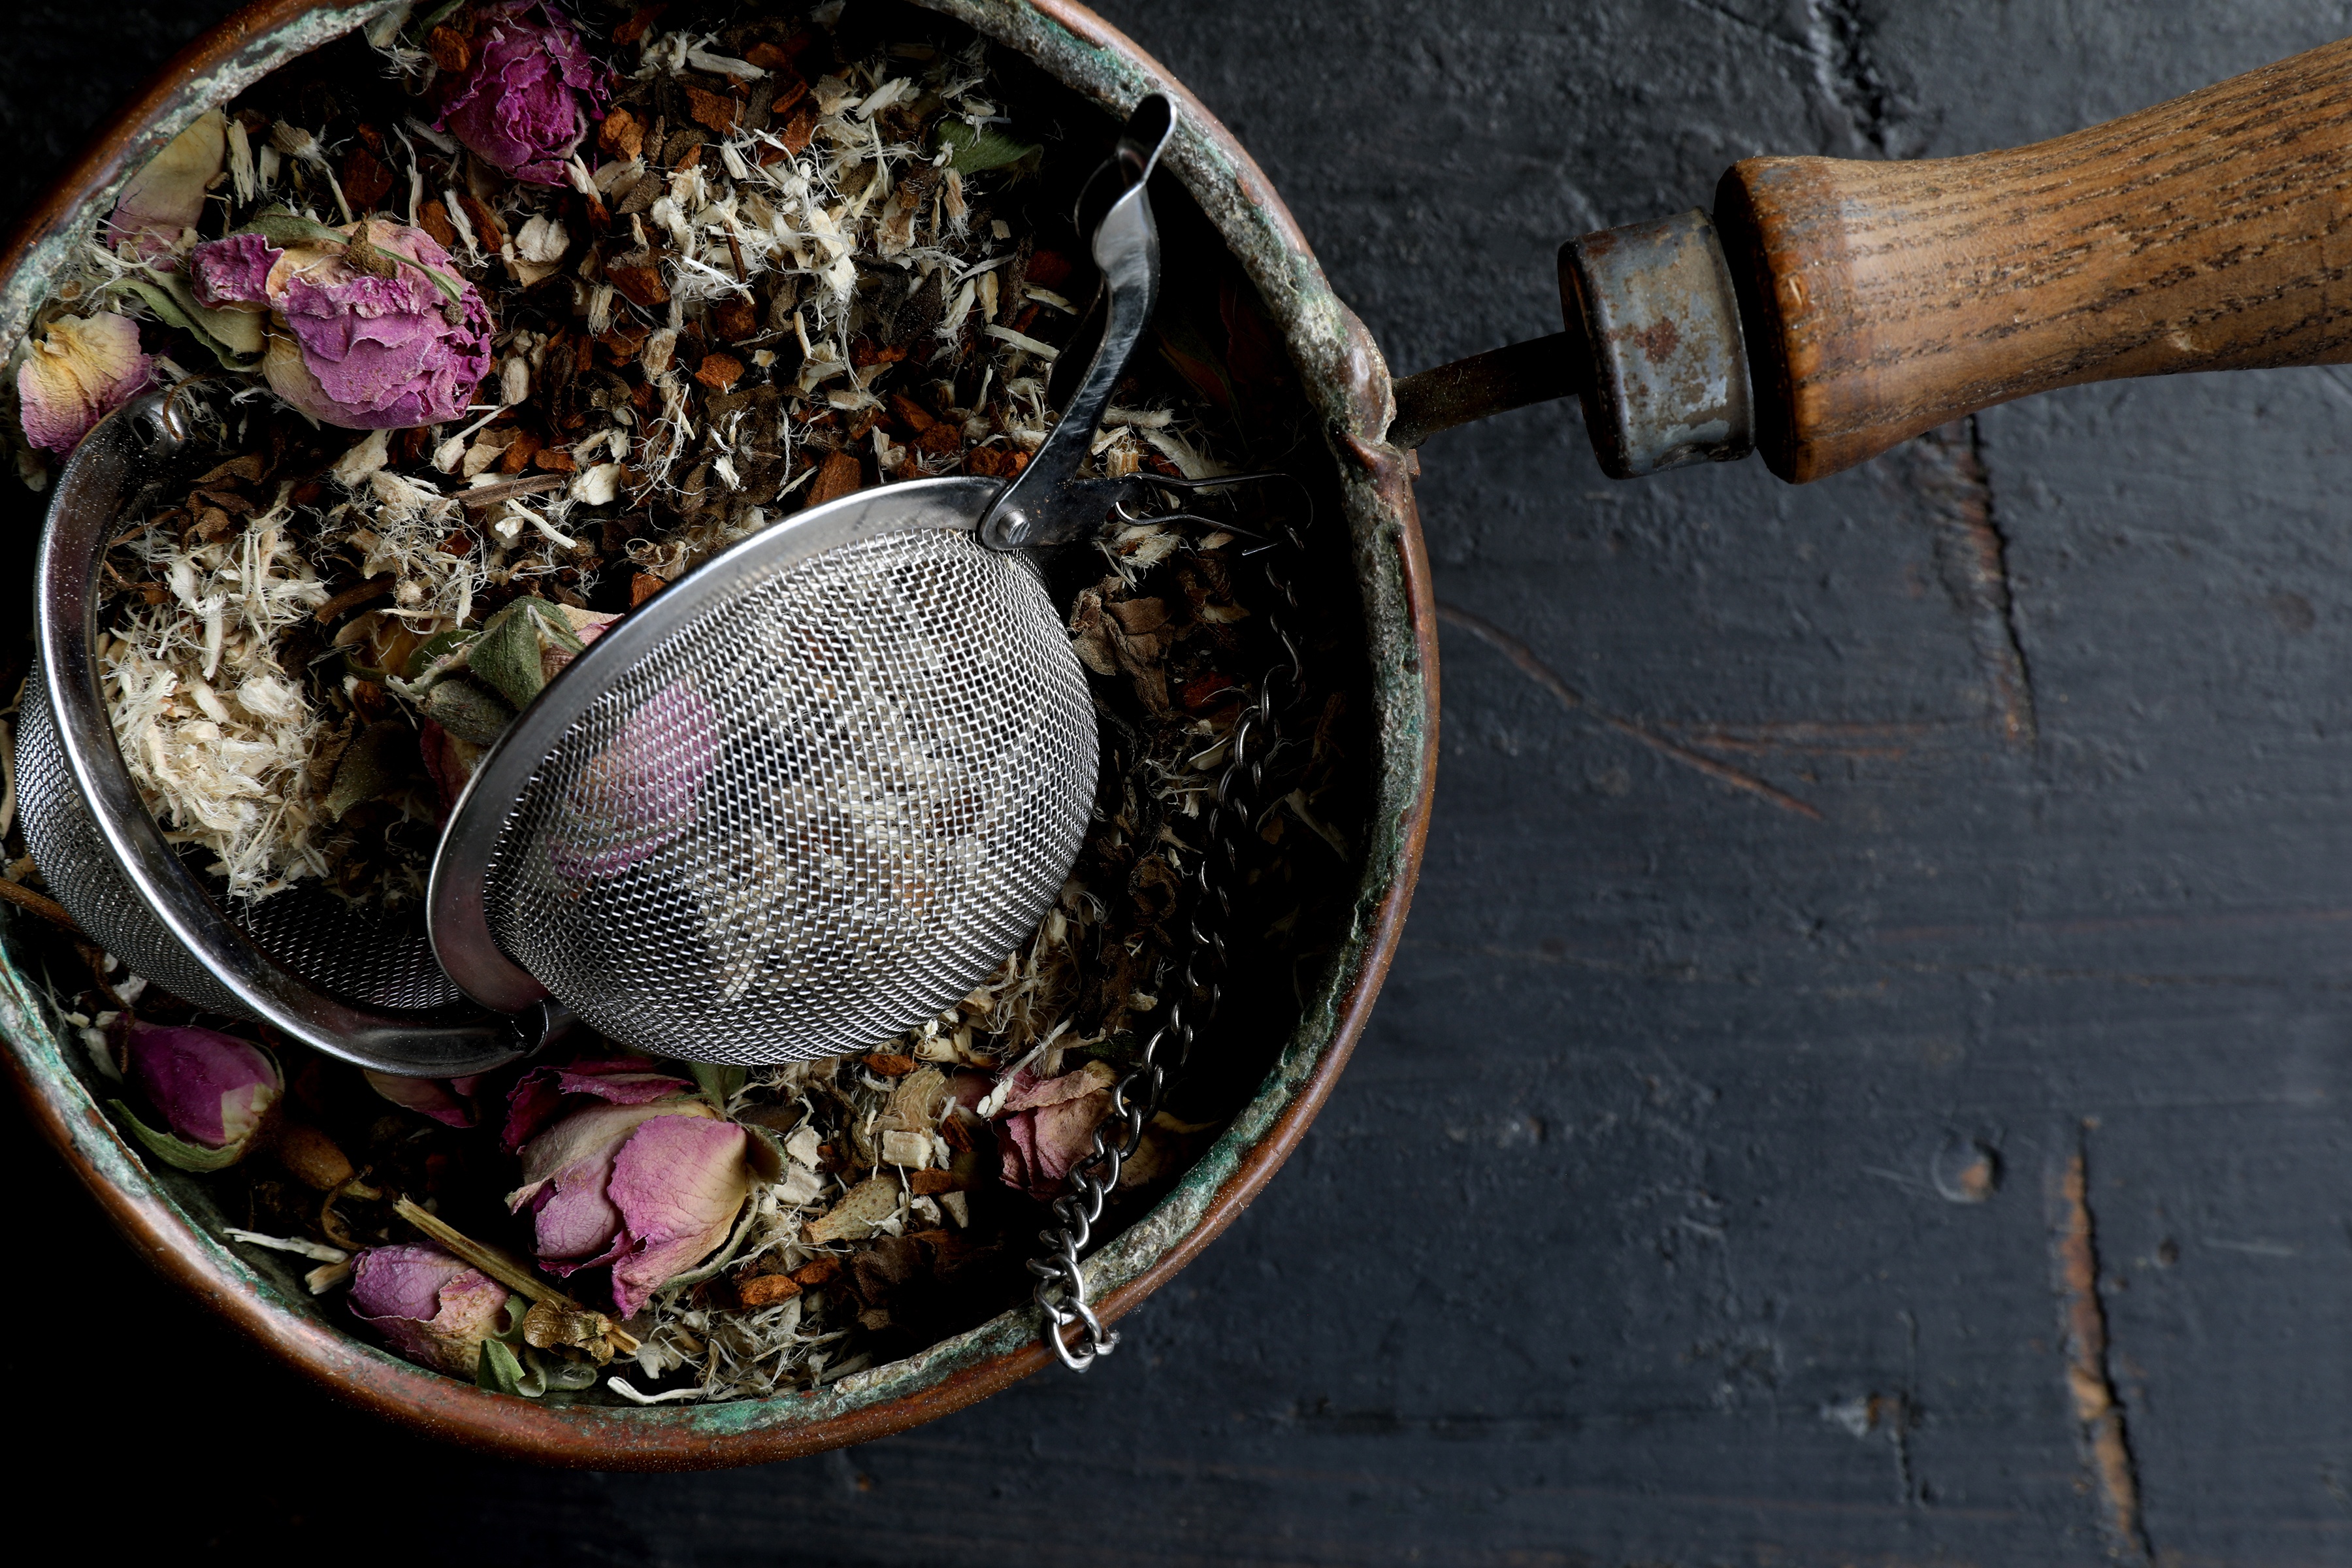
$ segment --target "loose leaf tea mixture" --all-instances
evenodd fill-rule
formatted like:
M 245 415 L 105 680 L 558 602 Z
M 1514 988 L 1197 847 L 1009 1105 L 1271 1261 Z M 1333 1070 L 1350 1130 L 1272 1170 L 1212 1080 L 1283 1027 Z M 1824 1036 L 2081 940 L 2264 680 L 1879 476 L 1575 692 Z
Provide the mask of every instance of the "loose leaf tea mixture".
M 310 881 L 362 906 L 418 901 L 441 825 L 483 752 L 572 657 L 696 564 L 793 511 L 895 479 L 1018 474 L 1053 421 L 1050 383 L 1096 286 L 1069 200 L 1102 149 L 1069 126 L 1024 66 L 920 13 L 885 5 L 561 6 L 537 0 L 476 0 L 394 13 L 201 118 L 126 186 L 108 226 L 37 317 L 15 369 L 19 470 L 37 489 L 100 416 L 146 388 L 203 376 L 228 411 L 214 461 L 126 513 L 106 562 L 100 663 L 123 758 L 155 817 L 227 900 L 262 900 Z M 650 1403 L 756 1395 L 829 1382 L 979 1321 L 1024 1293 L 1023 1258 L 1179 974 L 1198 821 L 1248 686 L 1275 657 L 1251 551 L 1267 503 L 1240 500 L 1231 524 L 1120 522 L 1048 564 L 1095 690 L 1106 760 L 1094 824 L 1062 897 L 1032 940 L 958 1006 L 882 1050 L 748 1071 L 642 1058 L 594 1041 L 503 1073 L 442 1083 L 365 1074 L 189 1008 L 85 944 L 89 980 L 62 999 L 127 1131 L 161 1161 L 207 1177 L 239 1243 L 305 1260 L 311 1291 L 348 1290 L 353 1321 L 409 1359 L 508 1393 Z M 1228 269 L 1172 297 L 1094 442 L 1090 473 L 1196 479 L 1281 458 L 1302 439 L 1277 342 Z M 1273 767 L 1251 941 L 1271 955 L 1294 942 L 1310 881 L 1349 862 L 1339 693 L 1320 691 Z M 1139 1193 L 1172 1179 L 1233 1100 L 1207 1094 L 1158 1115 L 1119 1181 Z M 37 870 L 19 855 L 5 896 L 37 908 Z

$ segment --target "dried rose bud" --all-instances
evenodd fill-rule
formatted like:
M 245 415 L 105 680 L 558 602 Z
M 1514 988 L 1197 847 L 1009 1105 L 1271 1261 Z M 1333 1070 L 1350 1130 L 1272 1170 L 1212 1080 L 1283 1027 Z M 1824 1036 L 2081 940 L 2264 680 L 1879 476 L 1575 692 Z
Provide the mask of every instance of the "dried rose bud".
M 29 444 L 61 455 L 70 452 L 98 421 L 145 388 L 153 377 L 152 357 L 142 352 L 138 327 L 131 319 L 109 311 L 82 318 L 64 318 L 51 324 L 31 345 L 16 376 L 23 429 Z
M 263 369 L 271 387 L 284 401 L 325 424 L 356 429 L 406 428 L 443 422 L 462 414 L 492 363 L 490 316 L 477 288 L 458 275 L 448 254 L 423 230 L 373 217 L 281 247 L 262 233 L 242 233 L 196 246 L 190 255 L 193 291 L 205 308 L 268 311 L 270 318 Z
M 1069 1170 L 1090 1152 L 1095 1130 L 1111 1111 L 1116 1072 L 1097 1059 L 1079 1069 L 1041 1081 L 1028 1068 L 1016 1074 L 998 1110 L 1002 1181 L 1038 1200 L 1050 1201 L 1058 1194 Z
M 132 1023 L 124 1034 L 124 1075 L 164 1119 L 168 1132 L 149 1128 L 116 1101 L 139 1140 L 160 1158 L 178 1168 L 195 1171 L 220 1170 L 241 1160 L 283 1093 L 283 1079 L 276 1061 L 259 1046 L 211 1029 Z
M 693 688 L 680 681 L 657 691 L 623 725 L 613 744 L 588 763 L 567 801 L 575 823 L 550 844 L 550 863 L 560 877 L 576 884 L 612 877 L 653 857 L 684 834 L 692 823 L 698 793 L 717 764 L 719 746 L 719 710 Z
M 125 184 L 109 225 L 114 244 L 134 258 L 144 259 L 171 255 L 188 237 L 202 214 L 210 185 L 223 173 L 227 146 L 225 115 L 217 109 L 202 114 Z
M 353 1260 L 350 1300 L 355 1314 L 378 1331 L 399 1354 L 429 1367 L 469 1379 L 475 1376 L 483 1342 L 499 1334 L 510 1294 L 506 1288 L 436 1247 L 394 1246 L 362 1250 Z
M 723 1246 L 757 1180 L 752 1163 L 761 1145 L 680 1080 L 638 1071 L 581 1071 L 576 1067 L 557 1071 L 555 1083 L 532 1084 L 536 1072 L 516 1087 L 509 1133 L 530 1121 L 556 1089 L 573 1106 L 521 1144 L 523 1184 L 508 1196 L 509 1210 L 530 1208 L 540 1264 L 559 1276 L 610 1264 L 613 1299 L 619 1316 L 631 1316 L 666 1282 Z
M 495 0 L 478 8 L 474 58 L 445 98 L 439 124 L 485 161 L 518 180 L 553 186 L 566 183 L 567 166 L 593 120 L 601 120 L 607 95 L 608 72 L 588 55 L 572 24 L 554 6 L 541 0 Z

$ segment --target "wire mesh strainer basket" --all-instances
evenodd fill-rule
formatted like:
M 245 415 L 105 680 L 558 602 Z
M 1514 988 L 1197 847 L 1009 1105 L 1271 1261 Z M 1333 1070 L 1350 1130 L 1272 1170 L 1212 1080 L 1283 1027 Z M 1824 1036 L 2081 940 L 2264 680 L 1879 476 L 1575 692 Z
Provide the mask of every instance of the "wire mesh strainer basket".
M 597 665 L 549 689 L 485 765 L 460 804 L 435 879 L 435 936 L 458 981 L 482 1000 L 520 1005 L 543 985 L 603 1033 L 673 1055 L 747 1064 L 869 1047 L 931 1016 L 969 991 L 1037 925 L 1077 853 L 1095 790 L 1097 740 L 1091 697 L 1044 585 L 1024 559 L 985 549 L 968 530 L 999 487 L 988 480 L 946 479 L 891 488 L 766 533 L 666 593 L 591 647 Z

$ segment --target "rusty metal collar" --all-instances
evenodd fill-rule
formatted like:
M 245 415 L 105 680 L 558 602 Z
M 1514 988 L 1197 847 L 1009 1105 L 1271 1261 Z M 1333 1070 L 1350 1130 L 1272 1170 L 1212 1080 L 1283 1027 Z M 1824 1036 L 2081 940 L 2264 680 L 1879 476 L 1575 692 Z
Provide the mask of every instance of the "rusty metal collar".
M 1563 245 L 1559 260 L 1563 311 L 1572 328 L 1580 321 L 1591 348 L 1594 383 L 1586 401 L 1586 423 L 1602 468 L 1612 478 L 1629 479 L 1700 462 L 1742 459 L 1753 449 L 1752 396 L 1732 277 L 1711 221 L 1703 210 L 1695 209 L 1676 216 L 1591 234 Z

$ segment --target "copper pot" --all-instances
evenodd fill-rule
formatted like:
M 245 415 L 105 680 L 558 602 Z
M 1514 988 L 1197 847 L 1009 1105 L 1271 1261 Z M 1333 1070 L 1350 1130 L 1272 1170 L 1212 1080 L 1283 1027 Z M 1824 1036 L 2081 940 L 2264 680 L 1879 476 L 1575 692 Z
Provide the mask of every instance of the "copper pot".
M 1436 640 L 1429 573 L 1403 455 L 1382 440 L 1393 410 L 1389 374 L 1375 343 L 1331 289 L 1291 216 L 1251 157 L 1203 106 L 1135 44 L 1070 0 L 921 0 L 1034 62 L 1056 81 L 1117 117 L 1151 89 L 1174 98 L 1182 123 L 1164 161 L 1221 234 L 1285 339 L 1309 404 L 1328 429 L 1366 631 L 1373 780 L 1350 921 L 1273 1070 L 1216 1142 L 1163 1200 L 1097 1253 L 1090 1264 L 1105 1318 L 1116 1319 L 1161 1285 L 1237 1216 L 1301 1139 L 1349 1057 L 1394 952 L 1415 879 L 1431 807 L 1437 721 Z M 15 1079 L 34 1118 L 136 1247 L 225 1318 L 329 1392 L 411 1426 L 481 1450 L 602 1469 L 703 1468 L 765 1462 L 881 1436 L 954 1411 L 1051 1363 L 1030 1310 L 1009 1312 L 908 1359 L 852 1375 L 818 1391 L 701 1406 L 559 1408 L 483 1392 L 395 1358 L 347 1331 L 335 1310 L 225 1247 L 203 1184 L 150 1163 L 116 1131 L 68 1063 L 75 1046 L 53 1033 L 36 985 L 0 948 L 0 1023 Z M 13 349 L 58 265 L 109 211 L 124 180 L 192 120 L 289 60 L 361 27 L 386 5 L 256 0 L 184 47 L 63 173 L 11 237 L 0 264 L 0 355 Z

